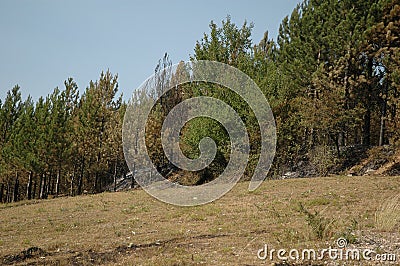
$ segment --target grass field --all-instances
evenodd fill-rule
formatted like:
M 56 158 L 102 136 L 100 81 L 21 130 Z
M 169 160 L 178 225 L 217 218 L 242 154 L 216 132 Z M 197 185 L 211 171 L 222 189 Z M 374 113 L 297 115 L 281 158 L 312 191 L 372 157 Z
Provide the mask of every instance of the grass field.
M 247 192 L 248 183 L 240 183 L 224 197 L 210 204 L 197 207 L 177 207 L 159 202 L 140 190 L 126 192 L 89 195 L 71 198 L 67 197 L 38 201 L 21 202 L 0 205 L 0 264 L 35 265 L 184 265 L 274 265 L 269 259 L 263 261 L 257 258 L 257 251 L 266 245 L 276 249 L 328 248 L 335 245 L 336 239 L 343 237 L 347 239 L 350 246 L 360 248 L 369 247 L 377 253 L 397 253 L 397 262 L 391 264 L 400 264 L 400 233 L 399 229 L 400 213 L 400 177 L 328 177 L 324 178 L 267 181 L 255 192 Z M 287 265 L 341 265 L 345 262 L 326 260 L 324 261 L 292 261 Z M 346 265 L 366 265 L 366 261 L 356 262 L 346 262 Z

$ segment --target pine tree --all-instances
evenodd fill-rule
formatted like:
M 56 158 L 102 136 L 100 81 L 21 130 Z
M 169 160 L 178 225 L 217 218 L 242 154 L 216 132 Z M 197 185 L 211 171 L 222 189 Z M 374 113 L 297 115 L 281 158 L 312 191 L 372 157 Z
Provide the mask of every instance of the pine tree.
M 117 114 L 123 99 L 120 97 L 116 98 L 118 87 L 117 76 L 113 76 L 108 70 L 106 73 L 102 72 L 99 80 L 95 82 L 92 81 L 81 98 L 74 123 L 76 146 L 78 150 L 78 157 L 81 161 L 80 166 L 80 174 L 78 178 L 78 194 L 82 193 L 84 185 L 88 190 L 95 192 L 101 191 L 106 184 L 112 179 L 106 170 L 108 161 L 116 159 L 108 153 L 109 149 L 108 144 L 106 141 L 109 136 L 115 129 L 111 123 L 113 114 Z
M 361 48 L 364 53 L 369 57 L 372 62 L 376 81 L 374 86 L 379 90 L 375 92 L 377 104 L 380 109 L 380 120 L 379 145 L 387 144 L 388 140 L 386 136 L 386 121 L 389 120 L 389 134 L 394 137 L 394 142 L 398 137 L 397 130 L 393 126 L 396 119 L 396 112 L 399 97 L 398 95 L 399 87 L 398 76 L 400 64 L 399 58 L 400 48 L 399 33 L 400 35 L 400 1 L 382 1 L 382 13 L 376 12 L 377 19 L 374 20 L 375 24 L 366 31 L 366 39 Z

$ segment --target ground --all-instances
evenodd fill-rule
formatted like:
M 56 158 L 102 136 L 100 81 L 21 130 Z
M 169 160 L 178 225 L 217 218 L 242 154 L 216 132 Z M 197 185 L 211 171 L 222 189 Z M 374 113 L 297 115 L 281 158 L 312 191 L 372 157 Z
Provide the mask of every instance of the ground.
M 267 244 L 269 249 L 324 249 L 336 246 L 336 240 L 342 237 L 348 241 L 348 248 L 370 249 L 376 254 L 396 254 L 397 263 L 392 261 L 391 265 L 398 265 L 400 260 L 400 204 L 399 199 L 400 177 L 381 177 L 371 176 L 355 177 L 334 176 L 324 178 L 277 180 L 264 182 L 260 188 L 253 192 L 247 191 L 248 183 L 239 183 L 232 191 L 213 203 L 196 207 L 177 207 L 160 202 L 147 195 L 143 190 L 82 196 L 72 198 L 66 197 L 37 201 L 29 201 L 0 205 L 0 264 L 13 265 L 199 265 L 374 265 L 374 261 L 349 261 L 325 259 L 311 262 L 289 260 L 288 264 L 283 264 L 275 256 L 273 261 L 259 259 L 256 254 Z

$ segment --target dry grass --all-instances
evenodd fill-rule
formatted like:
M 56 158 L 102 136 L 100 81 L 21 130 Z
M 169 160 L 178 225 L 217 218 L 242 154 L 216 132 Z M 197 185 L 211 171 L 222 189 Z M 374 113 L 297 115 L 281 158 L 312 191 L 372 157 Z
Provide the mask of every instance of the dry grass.
M 395 230 L 399 224 L 400 222 L 400 195 L 397 195 L 387 200 L 383 203 L 381 208 L 377 211 L 375 215 L 376 227 L 379 230 L 386 231 L 390 232 Z
M 379 203 L 397 195 L 400 190 L 400 177 L 329 177 L 327 178 L 266 181 L 256 192 L 247 192 L 248 183 L 240 183 L 229 193 L 219 200 L 207 205 L 196 207 L 178 207 L 162 203 L 154 199 L 141 190 L 118 193 L 108 193 L 70 198 L 65 198 L 0 205 L 0 263 L 62 265 L 88 265 L 99 264 L 122 265 L 227 265 L 260 264 L 256 252 L 266 244 L 276 248 L 307 248 L 320 247 L 325 248 L 335 242 L 336 238 L 348 234 L 349 230 L 375 231 L 375 213 L 380 208 Z M 300 203 L 309 213 L 318 215 L 317 219 L 330 223 L 322 235 L 316 235 L 305 214 L 298 209 Z M 41 249 L 26 251 L 33 246 Z

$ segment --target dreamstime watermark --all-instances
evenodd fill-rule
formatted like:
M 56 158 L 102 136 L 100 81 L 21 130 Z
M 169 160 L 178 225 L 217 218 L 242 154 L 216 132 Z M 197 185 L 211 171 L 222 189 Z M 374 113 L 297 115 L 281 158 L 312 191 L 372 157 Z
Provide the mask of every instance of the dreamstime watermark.
M 216 120 L 224 127 L 230 138 L 231 150 L 229 161 L 222 174 L 211 182 L 198 186 L 184 186 L 170 181 L 160 174 L 151 160 L 146 142 L 146 126 L 152 111 L 156 104 L 172 89 L 184 84 L 201 87 L 206 83 L 219 85 L 229 89 L 241 97 L 251 109 L 255 116 L 260 130 L 260 156 L 248 189 L 252 191 L 259 187 L 264 180 L 269 170 L 275 155 L 276 141 L 276 129 L 273 114 L 266 98 L 260 89 L 253 80 L 241 71 L 231 66 L 222 63 L 211 61 L 192 61 L 184 63 L 185 74 L 182 74 L 182 63 L 164 69 L 156 73 L 145 81 L 137 91 L 144 93 L 134 93 L 125 113 L 123 129 L 123 145 L 126 162 L 131 171 L 135 173 L 135 180 L 147 193 L 164 202 L 181 206 L 193 206 L 209 203 L 221 197 L 235 186 L 243 174 L 249 161 L 250 145 L 246 127 L 236 111 L 224 101 L 207 96 L 194 97 L 183 101 L 172 108 L 163 122 L 161 133 L 161 140 L 164 153 L 170 162 L 180 169 L 193 172 L 204 169 L 212 163 L 216 155 L 217 148 L 215 141 L 208 137 L 202 139 L 199 143 L 200 157 L 196 159 L 186 158 L 180 148 L 180 133 L 184 125 L 191 120 L 198 117 L 206 117 Z
M 370 249 L 348 248 L 347 240 L 343 238 L 339 238 L 336 242 L 336 248 L 328 247 L 330 248 L 315 250 L 317 249 L 289 249 L 291 250 L 283 249 L 270 249 L 266 243 L 263 248 L 259 249 L 257 253 L 257 258 L 261 260 L 268 260 L 272 261 L 276 259 L 280 261 L 324 261 L 328 260 L 335 261 L 359 261 L 364 260 L 364 261 L 387 262 L 395 262 L 397 258 L 396 254 L 384 253 L 380 254 Z

